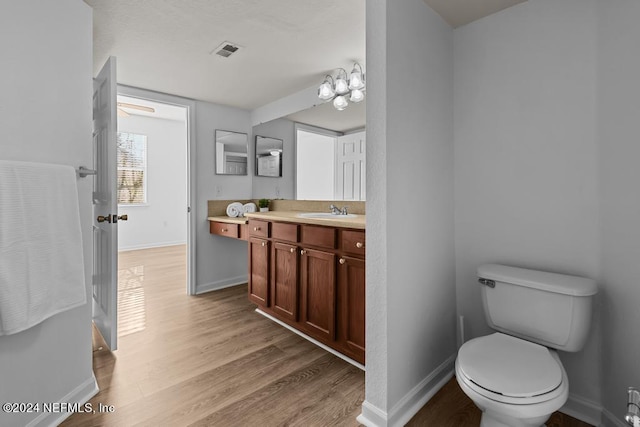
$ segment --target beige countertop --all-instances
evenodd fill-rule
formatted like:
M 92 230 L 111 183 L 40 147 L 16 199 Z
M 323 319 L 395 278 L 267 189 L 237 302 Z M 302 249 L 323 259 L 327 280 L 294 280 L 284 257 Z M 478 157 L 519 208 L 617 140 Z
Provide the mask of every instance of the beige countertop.
M 245 218 L 252 218 L 264 220 L 281 221 L 307 224 L 311 224 L 338 227 L 360 229 L 366 229 L 366 215 L 357 215 L 353 217 L 342 217 L 336 214 L 335 218 L 305 218 L 296 216 L 302 212 L 296 211 L 271 211 L 267 212 L 246 213 Z
M 213 221 L 234 224 L 245 224 L 248 222 L 248 218 L 244 217 L 239 217 L 219 216 L 210 216 L 206 219 L 209 221 Z

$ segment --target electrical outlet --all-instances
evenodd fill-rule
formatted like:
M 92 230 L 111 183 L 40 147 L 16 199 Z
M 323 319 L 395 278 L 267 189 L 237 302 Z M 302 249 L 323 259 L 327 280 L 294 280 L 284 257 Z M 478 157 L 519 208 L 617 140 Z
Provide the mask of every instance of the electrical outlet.
M 215 187 L 216 197 L 220 197 L 222 193 L 222 187 L 219 185 L 218 185 Z

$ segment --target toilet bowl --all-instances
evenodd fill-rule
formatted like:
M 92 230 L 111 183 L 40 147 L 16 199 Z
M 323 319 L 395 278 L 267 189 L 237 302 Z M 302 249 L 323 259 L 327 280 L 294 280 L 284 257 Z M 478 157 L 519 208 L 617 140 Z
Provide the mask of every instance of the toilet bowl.
M 551 414 L 563 406 L 568 399 L 569 385 L 567 375 L 556 350 L 573 352 L 581 350 L 587 338 L 590 326 L 593 296 L 597 293 L 596 283 L 592 279 L 494 264 L 486 264 L 478 268 L 477 275 L 481 288 L 482 303 L 488 326 L 498 332 L 470 340 L 460 347 L 455 367 L 457 381 L 464 393 L 483 411 L 481 427 L 541 427 Z
M 563 406 L 568 397 L 568 379 L 557 352 L 533 343 L 501 333 L 494 334 L 472 340 L 464 344 L 459 351 L 455 366 L 457 382 L 466 395 L 483 411 L 481 427 L 541 427 L 552 413 Z

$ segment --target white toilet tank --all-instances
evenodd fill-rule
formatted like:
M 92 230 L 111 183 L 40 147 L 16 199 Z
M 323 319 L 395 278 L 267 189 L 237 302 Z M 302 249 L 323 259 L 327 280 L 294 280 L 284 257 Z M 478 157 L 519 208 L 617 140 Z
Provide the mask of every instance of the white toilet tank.
M 489 326 L 498 331 L 549 347 L 564 351 L 573 352 L 581 350 L 589 333 L 592 311 L 592 300 L 597 291 L 597 286 L 594 280 L 586 278 L 493 264 L 479 266 L 477 273 L 482 289 L 482 296 L 485 313 Z

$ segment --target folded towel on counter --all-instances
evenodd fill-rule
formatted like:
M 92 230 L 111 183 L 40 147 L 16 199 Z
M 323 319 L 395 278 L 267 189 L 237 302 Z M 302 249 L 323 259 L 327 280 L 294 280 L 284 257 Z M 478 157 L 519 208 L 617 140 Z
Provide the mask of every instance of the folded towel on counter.
M 242 204 L 238 202 L 233 202 L 228 205 L 226 211 L 227 216 L 232 217 L 238 217 L 242 216 L 244 209 Z
M 252 213 L 256 212 L 257 208 L 257 207 L 255 204 L 255 203 L 250 202 L 243 205 L 243 212 L 246 213 Z
M 58 313 L 86 304 L 86 293 L 82 239 L 75 169 L 69 166 L 9 161 L 0 161 L 0 335 L 14 334 L 27 329 Z

